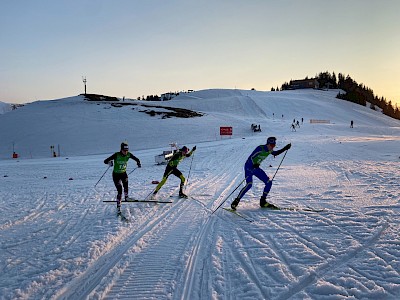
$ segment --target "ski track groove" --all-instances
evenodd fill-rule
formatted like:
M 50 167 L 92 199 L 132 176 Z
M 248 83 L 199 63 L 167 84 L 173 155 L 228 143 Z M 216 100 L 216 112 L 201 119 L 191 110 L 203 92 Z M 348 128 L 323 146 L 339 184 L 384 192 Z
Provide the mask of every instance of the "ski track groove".
M 262 283 L 260 282 L 254 269 L 254 266 L 243 257 L 249 253 L 245 252 L 243 254 L 244 245 L 242 244 L 239 246 L 234 244 L 239 241 L 242 242 L 237 232 L 235 230 L 235 236 L 233 236 L 231 231 L 227 236 L 231 238 L 224 240 L 229 245 L 222 250 L 224 259 L 223 260 L 225 266 L 223 267 L 224 277 L 229 278 L 229 283 L 233 283 L 238 280 L 234 276 L 232 281 L 231 278 L 231 274 L 240 272 L 237 270 L 238 266 L 233 266 L 231 262 L 240 263 L 240 269 L 241 267 L 246 274 L 246 276 L 242 275 L 249 281 L 245 284 L 253 284 L 257 288 L 263 299 L 268 299 L 268 295 L 265 294 Z M 224 295 L 228 295 L 228 299 L 238 299 L 243 295 L 232 294 L 232 291 L 235 291 L 238 287 L 229 285 L 225 287 Z M 254 290 L 251 291 L 254 293 Z
M 201 273 L 200 277 L 195 271 L 196 267 L 200 264 L 200 261 L 204 261 L 202 258 L 200 249 L 203 245 L 202 241 L 204 240 L 204 234 L 209 233 L 209 229 L 212 225 L 214 220 L 210 218 L 209 210 L 206 211 L 207 216 L 205 219 L 204 223 L 201 227 L 199 232 L 197 236 L 197 239 L 192 252 L 190 256 L 189 266 L 186 271 L 185 282 L 181 297 L 179 298 L 183 300 L 192 298 L 192 290 L 195 283 L 196 278 L 202 281 L 203 277 Z M 193 203 L 201 206 L 202 209 L 208 209 L 200 205 L 197 201 Z M 205 268 L 199 268 L 202 270 Z M 202 285 L 201 281 L 199 285 Z M 200 289 L 201 292 L 204 289 Z
M 159 228 L 153 228 L 151 234 L 142 236 L 143 251 L 131 254 L 128 263 L 116 284 L 109 288 L 108 294 L 104 295 L 104 299 L 113 299 L 119 295 L 125 297 L 129 295 L 135 295 L 135 298 L 142 299 L 172 295 L 174 299 L 189 299 L 192 291 L 193 277 L 197 263 L 200 256 L 198 251 L 201 246 L 201 241 L 205 232 L 204 219 L 202 216 L 205 212 L 199 213 L 197 206 L 193 207 L 193 201 L 187 200 L 181 200 L 176 204 L 180 208 L 175 210 L 174 214 L 164 218 L 159 224 Z M 176 265 L 182 263 L 186 265 L 182 274 L 176 270 Z M 173 255 L 168 254 L 173 248 Z M 123 286 L 117 283 L 120 281 L 123 282 Z M 186 287 L 181 290 L 181 286 Z M 192 217 L 188 219 L 188 215 Z M 184 236 L 181 232 L 185 232 Z
M 390 217 L 382 218 L 382 212 L 366 214 L 370 217 L 363 225 L 352 223 L 352 219 L 360 220 L 360 213 L 353 211 L 330 210 L 326 213 L 282 212 L 272 211 L 267 214 L 255 211 L 250 215 L 255 221 L 254 226 L 262 226 L 253 216 L 262 216 L 276 226 L 279 232 L 288 233 L 297 243 L 313 252 L 313 258 L 322 262 L 317 265 L 309 262 L 302 265 L 309 268 L 306 274 L 296 277 L 294 267 L 289 264 L 291 253 L 280 244 L 279 237 L 260 231 L 246 230 L 246 221 L 220 212 L 214 213 L 219 218 L 213 218 L 210 214 L 244 177 L 242 167 L 249 152 L 228 151 L 219 159 L 218 171 L 214 171 L 215 161 L 207 158 L 197 165 L 197 172 L 203 174 L 190 179 L 190 190 L 200 196 L 191 199 L 174 201 L 164 212 L 160 206 L 128 207 L 129 214 L 134 209 L 132 223 L 119 225 L 118 240 L 105 249 L 103 255 L 88 264 L 89 268 L 64 286 L 54 298 L 60 299 L 101 298 L 137 298 L 138 294 L 144 298 L 197 299 L 211 298 L 204 286 L 207 280 L 211 281 L 216 278 L 203 273 L 207 263 L 213 264 L 214 258 L 202 256 L 204 247 L 215 248 L 215 244 L 208 245 L 204 241 L 217 231 L 221 232 L 212 237 L 214 242 L 220 239 L 230 247 L 221 250 L 221 255 L 216 258 L 224 266 L 218 271 L 226 278 L 222 281 L 224 299 L 237 299 L 235 292 L 239 291 L 248 299 L 253 291 L 239 289 L 240 280 L 234 272 L 238 264 L 249 275 L 247 285 L 254 285 L 265 299 L 271 298 L 263 284 L 262 276 L 277 283 L 273 299 L 285 299 L 303 296 L 308 288 L 326 276 L 345 268 L 353 270 L 368 280 L 373 280 L 365 270 L 354 269 L 351 264 L 376 245 L 384 233 L 390 226 Z M 396 213 L 391 203 L 396 202 L 400 193 L 393 186 L 400 187 L 395 178 L 389 181 L 390 163 L 382 163 L 380 170 L 375 173 L 374 169 L 379 163 L 358 167 L 359 161 L 330 161 L 319 159 L 313 163 L 314 167 L 326 169 L 334 173 L 332 180 L 327 188 L 318 194 L 311 194 L 313 199 L 327 202 L 340 199 L 351 201 L 349 191 L 356 188 L 360 197 L 373 195 L 378 200 L 384 199 L 384 208 Z M 83 197 L 74 193 L 61 193 L 56 200 L 75 199 L 75 204 L 79 203 L 79 209 L 61 219 L 63 223 L 54 230 L 52 223 L 38 222 L 43 218 L 56 221 L 58 212 L 69 206 L 66 201 L 61 204 L 54 201 L 55 207 L 46 194 L 36 198 L 26 215 L 0 225 L 0 231 L 16 225 L 34 226 L 32 232 L 37 234 L 51 231 L 46 236 L 60 242 L 59 251 L 63 252 L 80 239 L 85 227 L 89 226 L 88 215 L 94 207 L 102 207 L 101 200 L 88 208 L 90 197 Z M 306 230 L 314 231 L 322 222 L 326 235 L 344 236 L 355 244 L 350 250 L 340 249 L 333 255 L 307 235 Z M 281 278 L 274 275 L 272 270 L 263 271 L 252 258 L 251 252 L 255 249 L 271 251 L 287 270 Z M 36 280 L 38 264 L 48 273 L 52 271 L 48 265 L 48 260 L 37 246 L 34 250 L 37 260 L 24 259 L 4 268 L 26 264 L 32 266 L 34 270 L 24 273 Z M 372 254 L 381 259 L 399 275 L 397 268 L 391 265 L 390 251 L 375 247 Z M 12 248 L 31 243 L 34 237 L 20 239 L 20 244 L 10 244 L 2 248 L 12 255 Z M 255 184 L 248 195 L 261 191 L 262 187 Z M 257 246 L 247 246 L 247 238 L 257 240 Z M 50 298 L 52 290 L 36 297 Z M 338 226 L 336 222 L 342 222 L 353 227 Z M 107 225 L 107 219 L 101 219 L 98 224 Z M 177 264 L 184 264 L 184 268 L 172 269 Z M 169 257 L 173 255 L 172 262 L 165 262 L 165 257 Z M 71 235 L 65 240 L 61 239 L 65 232 Z M 372 225 L 371 229 L 365 232 L 361 229 Z M 300 201 L 306 201 L 309 196 L 305 195 Z M 107 216 L 107 209 L 104 205 L 103 213 Z M 221 208 L 231 202 L 227 199 Z M 301 216 L 310 220 L 299 221 Z M 281 279 L 287 276 L 289 283 Z M 379 285 L 379 280 L 374 280 L 375 285 Z M 135 286 L 142 290 L 140 295 Z M 238 194 L 239 188 L 231 198 Z M 265 246 L 259 248 L 258 242 Z
M 238 259 L 238 261 L 242 262 L 242 266 L 245 271 L 247 272 L 248 276 L 251 280 L 256 286 L 259 290 L 263 298 L 264 299 L 268 299 L 269 295 L 265 292 L 265 290 L 264 286 L 260 280 L 255 267 L 251 258 L 251 254 L 249 253 L 248 252 L 246 245 L 242 237 L 242 235 L 238 234 L 237 233 L 237 237 L 241 244 L 241 249 L 243 249 L 244 250 L 240 256 L 238 252 L 236 256 Z
M 86 298 L 99 284 L 102 278 L 106 276 L 110 269 L 114 267 L 121 259 L 128 250 L 141 238 L 148 233 L 161 222 L 167 216 L 174 213 L 177 208 L 176 204 L 172 208 L 156 216 L 155 219 L 147 218 L 145 222 L 141 224 L 139 228 L 135 229 L 134 233 L 124 238 L 124 240 L 119 242 L 114 248 L 103 255 L 95 262 L 83 273 L 61 290 L 59 295 L 56 295 L 56 299 L 79 299 Z

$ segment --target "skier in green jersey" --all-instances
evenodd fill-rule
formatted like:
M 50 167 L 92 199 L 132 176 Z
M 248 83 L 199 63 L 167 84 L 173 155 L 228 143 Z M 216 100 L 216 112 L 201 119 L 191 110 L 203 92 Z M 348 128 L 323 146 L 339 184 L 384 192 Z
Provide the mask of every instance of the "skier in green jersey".
M 168 177 L 172 174 L 181 179 L 179 194 L 179 197 L 184 198 L 188 198 L 186 197 L 188 196 L 183 193 L 183 187 L 185 182 L 185 178 L 181 172 L 177 168 L 178 164 L 186 157 L 190 157 L 196 149 L 195 145 L 192 150 L 189 152 L 189 147 L 188 149 L 185 145 L 173 155 L 169 161 L 166 167 L 163 177 L 161 181 L 157 186 L 153 193 L 152 197 L 153 199 L 159 190 L 165 183 Z
M 138 168 L 141 168 L 141 164 L 139 159 L 131 153 L 129 152 L 129 148 L 126 142 L 121 143 L 121 148 L 120 152 L 115 153 L 103 161 L 105 164 L 109 164 L 110 166 L 114 166 L 112 175 L 114 184 L 117 189 L 117 208 L 120 207 L 122 195 L 122 191 L 124 191 L 125 200 L 129 199 L 128 198 L 128 176 L 126 172 L 127 167 L 127 163 L 130 158 L 136 161 Z

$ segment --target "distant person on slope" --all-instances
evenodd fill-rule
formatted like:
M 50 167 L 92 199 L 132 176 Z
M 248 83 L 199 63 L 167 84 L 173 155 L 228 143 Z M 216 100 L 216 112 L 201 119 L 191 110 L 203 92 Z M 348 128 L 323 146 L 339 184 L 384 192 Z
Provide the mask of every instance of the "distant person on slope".
M 287 144 L 284 148 L 276 151 L 273 150 L 276 144 L 276 137 L 269 137 L 266 144 L 256 147 L 247 160 L 244 167 L 245 170 L 246 186 L 242 188 L 238 195 L 231 204 L 231 208 L 235 211 L 241 199 L 252 186 L 253 175 L 263 181 L 265 185 L 264 189 L 263 194 L 260 199 L 260 206 L 268 208 L 277 208 L 277 207 L 267 202 L 266 198 L 272 186 L 272 182 L 266 174 L 260 167 L 260 165 L 265 158 L 271 154 L 276 156 L 291 148 L 291 143 Z
M 113 181 L 117 190 L 117 208 L 120 208 L 121 201 L 122 195 L 122 185 L 124 192 L 125 200 L 129 199 L 128 198 L 128 176 L 126 172 L 127 167 L 127 163 L 130 158 L 136 161 L 138 168 L 141 168 L 141 164 L 139 159 L 131 153 L 129 151 L 128 143 L 122 142 L 120 152 L 116 152 L 111 156 L 104 160 L 104 164 L 109 164 L 110 166 L 114 166 L 112 175 Z
M 190 157 L 196 149 L 195 145 L 192 150 L 189 152 L 189 148 L 185 146 L 184 146 L 174 154 L 169 161 L 167 165 L 162 179 L 158 185 L 157 186 L 152 195 L 153 199 L 157 193 L 160 189 L 165 183 L 168 177 L 172 174 L 181 179 L 179 194 L 179 197 L 184 198 L 188 198 L 186 197 L 188 196 L 183 193 L 183 187 L 185 182 L 185 178 L 181 172 L 177 168 L 178 164 L 186 157 Z

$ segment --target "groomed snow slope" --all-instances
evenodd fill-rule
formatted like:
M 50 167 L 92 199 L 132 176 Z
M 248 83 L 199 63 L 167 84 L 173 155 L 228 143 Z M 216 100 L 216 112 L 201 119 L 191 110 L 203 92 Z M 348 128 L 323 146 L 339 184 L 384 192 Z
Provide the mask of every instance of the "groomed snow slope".
M 139 111 L 140 107 L 115 108 L 105 103 L 88 103 L 77 97 L 46 102 L 37 102 L 1 116 L 1 156 L 7 158 L 0 161 L 0 299 L 398 299 L 400 295 L 400 183 L 399 176 L 400 123 L 369 109 L 335 99 L 335 92 L 313 91 L 267 92 L 227 90 L 208 90 L 184 95 L 160 105 L 183 107 L 206 113 L 204 117 L 187 119 L 151 117 Z M 174 141 L 190 147 L 198 145 L 194 156 L 183 161 L 178 167 L 188 179 L 186 191 L 191 197 L 186 200 L 177 198 L 178 179 L 171 176 L 158 195 L 158 200 L 171 200 L 171 204 L 155 204 L 135 203 L 123 204 L 123 213 L 130 222 L 125 222 L 116 216 L 115 204 L 103 203 L 116 197 L 110 170 L 94 189 L 96 183 L 108 168 L 102 161 L 117 150 L 121 141 L 127 137 L 132 150 L 142 163 L 142 168 L 134 170 L 135 162 L 131 160 L 128 167 L 130 196 L 144 199 L 153 189 L 152 181 L 161 179 L 165 166 L 154 165 L 154 156 L 169 148 L 168 143 Z M 278 149 L 291 142 L 293 147 L 288 152 L 276 176 L 268 200 L 282 207 L 317 208 L 322 212 L 296 211 L 271 211 L 259 208 L 258 200 L 264 185 L 257 179 L 238 207 L 238 211 L 253 221 L 249 222 L 221 209 L 211 214 L 225 199 L 224 207 L 228 207 L 237 191 L 228 197 L 244 178 L 243 165 L 249 154 L 271 134 L 278 138 Z M 261 166 L 271 177 L 275 173 L 284 154 L 275 158 L 269 156 Z M 233 125 L 233 138 L 219 138 L 220 125 Z M 9 160 L 9 145 L 3 146 L 15 141 L 22 159 Z M 49 144 L 61 144 L 62 157 L 50 158 Z M 291 121 L 303 118 L 305 122 L 294 132 L 290 130 Z M 309 118 L 331 120 L 331 124 L 309 124 Z M 259 133 L 250 132 L 250 123 L 260 124 L 263 131 Z M 349 128 L 350 120 L 354 120 L 355 128 Z M 7 125 L 10 133 L 2 129 Z

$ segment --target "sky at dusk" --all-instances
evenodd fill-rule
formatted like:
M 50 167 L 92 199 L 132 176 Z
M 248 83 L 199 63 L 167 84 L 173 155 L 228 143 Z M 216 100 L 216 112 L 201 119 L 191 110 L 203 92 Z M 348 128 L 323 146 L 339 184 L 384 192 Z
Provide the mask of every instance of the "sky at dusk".
M 1 2 L 0 19 L 0 102 L 20 103 L 61 98 L 84 93 L 83 76 L 87 78 L 87 92 L 119 97 L 134 98 L 168 92 L 214 88 L 270 90 L 289 80 L 310 77 L 325 71 L 345 74 L 372 89 L 375 94 L 400 105 L 400 17 L 400 0 L 342 0 L 332 1 L 310 0 L 245 0 L 142 0 L 67 0 L 6 1 Z

